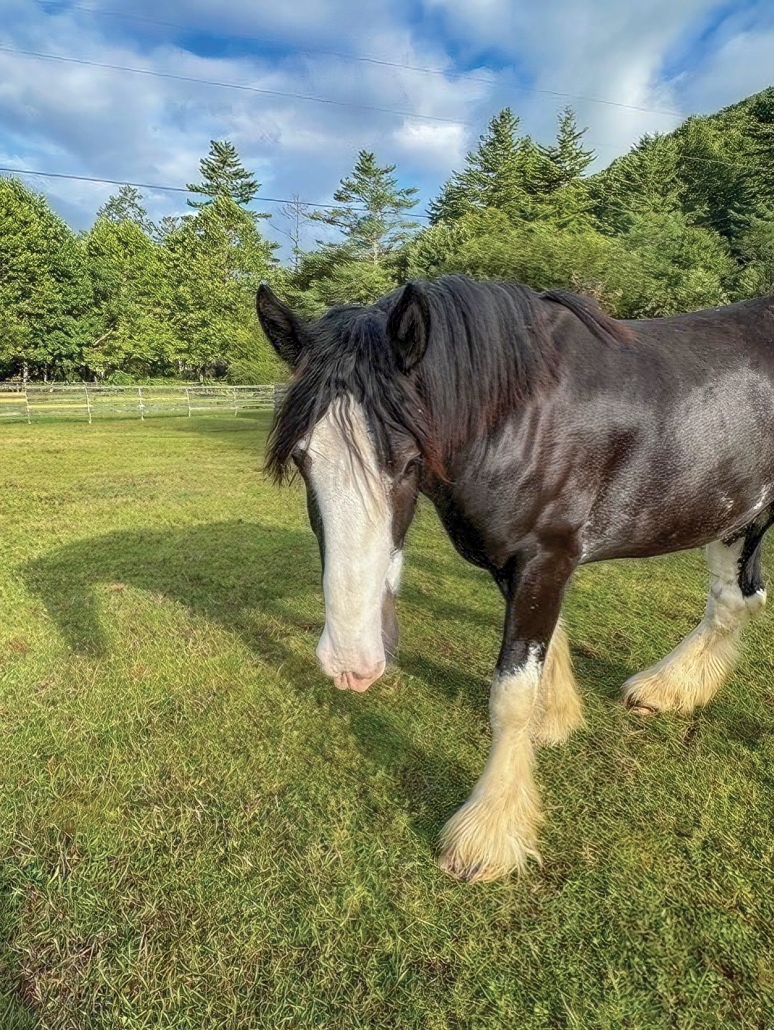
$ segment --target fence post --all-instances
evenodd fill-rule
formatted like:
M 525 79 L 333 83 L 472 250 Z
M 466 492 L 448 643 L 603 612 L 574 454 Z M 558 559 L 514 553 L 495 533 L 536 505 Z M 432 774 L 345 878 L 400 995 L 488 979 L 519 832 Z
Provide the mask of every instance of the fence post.
M 238 415 L 237 400 L 237 396 L 236 387 L 232 387 L 232 391 L 234 408 L 235 419 Z
M 138 385 L 139 408 L 141 420 L 145 421 L 144 420 L 144 408 L 142 392 L 142 387 Z
M 90 400 L 88 392 L 88 388 L 86 384 L 84 384 L 84 389 L 85 393 L 88 416 L 88 422 L 90 426 L 92 423 L 92 418 L 91 413 Z
M 26 382 L 25 380 L 24 387 L 25 400 L 27 419 L 29 425 L 31 423 L 30 410 L 29 399 Z
M 188 412 L 188 416 L 190 419 L 191 415 L 190 392 L 190 390 L 186 386 L 186 392 Z

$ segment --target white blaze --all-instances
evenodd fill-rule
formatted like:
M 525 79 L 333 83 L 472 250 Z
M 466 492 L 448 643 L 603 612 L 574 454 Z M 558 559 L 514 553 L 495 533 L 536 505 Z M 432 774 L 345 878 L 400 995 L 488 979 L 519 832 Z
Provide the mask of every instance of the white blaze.
M 382 604 L 386 587 L 397 588 L 401 557 L 392 550 L 392 519 L 388 481 L 379 468 L 374 445 L 369 435 L 361 406 L 348 398 L 347 404 L 337 400 L 312 430 L 307 451 L 309 480 L 315 495 L 323 526 L 325 556 L 323 582 L 326 616 L 325 627 L 317 649 L 317 655 L 326 674 L 335 678 L 337 686 L 363 690 L 385 670 L 385 656 L 382 638 Z M 347 425 L 349 442 L 342 431 L 342 423 Z

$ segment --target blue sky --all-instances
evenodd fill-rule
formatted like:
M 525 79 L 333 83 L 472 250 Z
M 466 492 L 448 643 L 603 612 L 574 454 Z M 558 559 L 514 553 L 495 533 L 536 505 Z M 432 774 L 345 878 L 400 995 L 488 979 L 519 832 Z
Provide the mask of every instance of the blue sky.
M 213 138 L 230 138 L 262 184 L 262 196 L 325 203 L 362 148 L 374 150 L 381 162 L 397 164 L 401 184 L 420 188 L 420 213 L 454 168 L 459 168 L 491 116 L 507 104 L 521 117 L 524 130 L 543 143 L 552 139 L 558 111 L 568 102 L 576 111 L 602 167 L 647 132 L 669 131 L 689 114 L 710 112 L 774 83 L 774 4 L 769 0 L 729 3 L 700 0 L 299 0 L 187 0 L 3 0 L 0 30 L 0 166 L 177 186 L 198 179 L 198 164 Z M 27 178 L 75 228 L 86 228 L 115 187 L 79 181 Z M 185 194 L 145 190 L 146 204 L 153 218 L 185 211 Z M 286 224 L 276 203 L 257 205 L 273 214 L 266 231 L 280 241 Z M 195 79 L 250 86 L 255 92 L 191 81 Z M 282 94 L 314 95 L 326 104 Z M 141 70 L 144 74 L 100 66 L 106 64 Z M 65 59 L 24 55 L 21 50 Z

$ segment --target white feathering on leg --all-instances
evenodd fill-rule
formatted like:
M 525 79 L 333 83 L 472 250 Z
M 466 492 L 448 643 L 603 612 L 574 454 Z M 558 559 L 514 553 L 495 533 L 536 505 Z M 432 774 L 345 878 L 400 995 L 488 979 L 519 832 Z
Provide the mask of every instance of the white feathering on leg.
M 442 833 L 440 863 L 442 869 L 452 875 L 471 881 L 488 881 L 502 878 L 514 871 L 522 871 L 530 858 L 540 861 L 536 846 L 536 832 L 541 818 L 539 797 L 533 776 L 534 755 L 529 730 L 540 682 L 541 666 L 536 654 L 531 653 L 525 665 L 510 675 L 495 677 L 490 696 L 490 720 L 492 728 L 492 743 L 487 763 L 470 797 L 446 824 Z

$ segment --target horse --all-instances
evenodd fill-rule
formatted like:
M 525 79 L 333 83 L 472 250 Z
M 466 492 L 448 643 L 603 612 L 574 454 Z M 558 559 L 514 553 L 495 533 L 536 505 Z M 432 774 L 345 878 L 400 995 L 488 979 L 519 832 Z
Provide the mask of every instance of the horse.
M 523 871 L 537 853 L 540 800 L 533 776 L 535 746 L 562 743 L 584 720 L 560 609 L 573 573 L 579 565 L 610 559 L 651 556 L 705 545 L 710 575 L 709 597 L 701 623 L 665 658 L 623 684 L 623 701 L 637 716 L 667 711 L 686 713 L 710 700 L 734 668 L 741 628 L 766 603 L 761 568 L 761 540 L 774 519 L 774 298 L 762 298 L 676 316 L 634 321 L 615 321 L 590 299 L 554 289 L 539 294 L 520 284 L 447 276 L 434 281 L 413 281 L 368 306 L 335 306 L 315 322 L 304 322 L 263 283 L 255 298 L 261 327 L 293 375 L 267 446 L 267 469 L 279 479 L 296 468 L 305 482 L 308 511 L 322 557 L 325 624 L 316 652 L 323 670 L 340 689 L 364 691 L 381 676 L 398 643 L 395 609 L 404 542 L 420 492 L 431 501 L 460 556 L 491 574 L 505 601 L 504 630 L 489 697 L 491 744 L 488 760 L 468 799 L 443 827 L 438 858 L 442 869 L 465 881 L 489 881 Z

